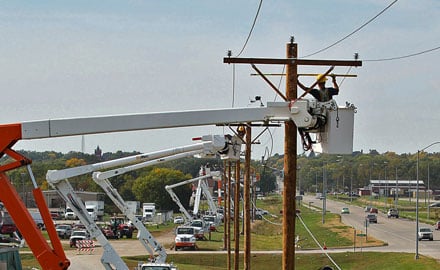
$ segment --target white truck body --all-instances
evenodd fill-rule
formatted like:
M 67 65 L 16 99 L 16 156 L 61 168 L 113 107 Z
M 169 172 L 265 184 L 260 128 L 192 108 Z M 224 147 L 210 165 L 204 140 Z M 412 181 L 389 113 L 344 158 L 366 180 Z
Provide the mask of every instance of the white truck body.
M 125 201 L 126 204 L 129 209 L 132 213 L 136 215 L 138 212 L 140 208 L 140 202 L 138 201 Z
M 144 221 L 152 221 L 156 213 L 156 208 L 155 203 L 143 203 L 143 211 L 142 213 Z
M 94 221 L 95 220 L 102 220 L 102 219 L 104 215 L 104 201 L 85 201 L 85 206 L 87 211 Z

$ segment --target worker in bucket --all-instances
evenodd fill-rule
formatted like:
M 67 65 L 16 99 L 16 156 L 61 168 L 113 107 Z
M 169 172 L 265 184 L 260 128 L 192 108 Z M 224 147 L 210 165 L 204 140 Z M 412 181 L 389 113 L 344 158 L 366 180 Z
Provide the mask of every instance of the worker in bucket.
M 330 75 L 332 77 L 333 87 L 327 87 L 325 86 L 327 79 L 323 74 L 319 74 L 316 78 L 316 80 L 318 84 L 319 89 L 314 89 L 310 90 L 300 82 L 298 80 L 298 85 L 305 91 L 309 91 L 309 93 L 319 101 L 322 102 L 326 102 L 332 99 L 334 95 L 338 95 L 339 91 L 339 87 L 336 81 L 335 75 L 334 74 Z

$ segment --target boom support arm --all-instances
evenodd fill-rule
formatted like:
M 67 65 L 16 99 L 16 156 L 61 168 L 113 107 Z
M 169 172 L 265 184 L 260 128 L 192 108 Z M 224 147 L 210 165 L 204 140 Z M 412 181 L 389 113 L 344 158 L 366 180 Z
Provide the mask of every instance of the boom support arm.
M 179 210 L 183 213 L 187 222 L 192 220 L 192 217 L 185 208 L 180 201 L 180 200 L 173 190 L 173 188 L 187 184 L 201 180 L 207 179 L 208 178 L 214 176 L 213 174 L 209 173 L 208 174 L 191 179 L 183 181 L 179 183 L 165 186 L 166 191 L 169 193 L 173 201 L 179 206 Z
M 101 245 L 104 250 L 103 254 L 101 258 L 101 262 L 106 270 L 118 269 L 116 270 L 127 270 L 129 269 L 111 245 L 100 229 L 88 213 L 85 207 L 83 202 L 75 193 L 73 188 L 67 178 L 59 181 L 52 181 L 48 180 L 49 184 L 56 189 L 59 194 L 77 216 L 81 222 L 86 228 L 92 238 L 96 238 Z
M 50 185 L 55 188 L 62 198 L 71 208 L 86 227 L 92 237 L 96 238 L 103 247 L 104 251 L 101 261 L 106 269 L 113 269 L 112 265 L 117 269 L 128 269 L 125 264 L 87 212 L 82 201 L 74 192 L 73 188 L 69 182 L 68 178 L 94 172 L 93 177 L 121 210 L 131 219 L 133 223 L 139 230 L 142 242 L 149 253 L 153 255 L 153 251 L 149 245 L 153 246 L 153 249 L 159 253 L 159 256 L 155 259 L 163 263 L 166 258 L 166 252 L 156 241 L 135 216 L 128 209 L 123 200 L 117 192 L 111 185 L 107 178 L 118 175 L 147 166 L 174 159 L 196 154 L 213 155 L 220 151 L 228 148 L 228 144 L 224 136 L 216 135 L 214 136 L 202 136 L 203 142 L 185 146 L 167 149 L 150 153 L 136 155 L 108 161 L 61 170 L 52 170 L 48 171 L 46 178 Z M 137 163 L 130 166 L 101 173 L 96 170 L 129 164 L 131 163 Z
M 105 172 L 93 172 L 93 179 L 104 191 L 121 211 L 133 224 L 138 230 L 138 238 L 153 258 L 155 256 L 154 252 L 158 253 L 155 258 L 154 262 L 159 263 L 165 263 L 167 256 L 166 250 L 156 240 L 153 236 L 131 210 L 115 188 L 113 187 L 108 178 L 120 175 L 131 171 L 165 162 L 191 156 L 202 153 L 202 150 L 198 150 L 174 155 L 175 156 L 166 157 L 141 163 Z

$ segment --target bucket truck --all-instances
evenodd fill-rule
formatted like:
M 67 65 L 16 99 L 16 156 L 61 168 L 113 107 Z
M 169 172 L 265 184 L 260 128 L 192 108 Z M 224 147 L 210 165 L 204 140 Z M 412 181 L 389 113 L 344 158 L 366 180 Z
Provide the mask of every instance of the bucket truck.
M 60 170 L 48 170 L 46 178 L 49 184 L 55 189 L 85 226 L 92 238 L 96 238 L 104 249 L 101 261 L 106 269 L 113 269 L 112 265 L 117 269 L 127 269 L 127 267 L 98 227 L 94 221 L 93 217 L 89 215 L 87 210 L 81 200 L 75 193 L 68 179 L 72 177 L 90 173 L 93 173 L 93 179 L 100 185 L 113 201 L 133 223 L 138 229 L 140 234 L 139 238 L 152 257 L 154 253 L 151 247 L 160 254 L 154 259 L 159 263 L 164 263 L 166 258 L 166 253 L 162 246 L 156 242 L 150 233 L 146 230 L 141 221 L 136 218 L 135 213 L 131 213 L 129 208 L 116 190 L 111 185 L 107 179 L 133 170 L 175 159 L 197 154 L 214 155 L 218 152 L 227 153 L 230 143 L 226 140 L 224 136 L 202 136 L 203 142 L 185 146 L 163 150 L 145 154 L 140 154 L 109 161 Z M 126 167 L 120 168 L 105 172 L 99 172 L 99 170 L 125 165 L 131 163 L 137 163 Z
M 298 99 L 293 101 L 279 102 L 268 102 L 266 107 L 225 108 L 221 109 L 195 110 L 171 112 L 147 113 L 87 117 L 40 120 L 6 124 L 0 125 L 0 157 L 7 155 L 10 159 L 0 166 L 0 198 L 40 264 L 45 269 L 67 269 L 71 263 L 66 257 L 52 221 L 49 210 L 46 204 L 41 190 L 33 180 L 34 188 L 33 193 L 46 227 L 52 247 L 48 243 L 36 226 L 29 212 L 6 174 L 6 172 L 26 165 L 32 180 L 34 178 L 30 166 L 32 160 L 11 149 L 19 141 L 81 135 L 167 128 L 213 125 L 244 124 L 252 122 L 266 123 L 277 123 L 289 121 L 294 121 L 297 127 L 304 128 L 314 132 L 321 125 L 320 132 L 328 133 L 327 140 L 322 140 L 330 146 L 342 144 L 345 146 L 344 150 L 323 147 L 323 151 L 331 153 L 347 153 L 347 146 L 352 146 L 353 136 L 353 118 L 342 116 L 340 112 L 337 118 L 339 125 L 326 130 L 327 122 L 317 120 L 322 116 L 336 111 L 327 110 L 316 113 L 321 106 L 320 102 L 313 103 L 305 99 Z M 84 211 L 78 201 L 69 197 L 63 198 L 70 201 L 70 206 L 79 206 L 78 210 Z M 64 179 L 71 176 L 70 171 L 53 179 Z M 341 123 L 344 123 L 343 132 L 339 134 L 336 132 Z M 354 108 L 342 108 L 350 114 L 354 114 Z M 90 167 L 83 167 L 84 173 L 91 172 Z
M 183 205 L 178 197 L 173 190 L 174 188 L 191 183 L 199 181 L 199 185 L 201 192 L 203 191 L 203 193 L 207 199 L 209 207 L 211 212 L 217 213 L 217 208 L 211 195 L 208 187 L 204 180 L 213 177 L 219 177 L 221 173 L 217 172 L 211 172 L 207 170 L 206 174 L 195 178 L 183 181 L 179 183 L 174 184 L 165 186 L 165 188 L 170 195 L 173 201 L 179 206 L 179 210 L 184 214 L 185 223 L 191 222 L 193 218 L 188 212 Z M 194 209 L 198 208 L 197 197 L 195 202 Z M 199 198 L 200 200 L 200 195 Z
M 216 139 L 217 145 L 210 145 L 206 143 L 201 145 L 199 150 L 190 151 L 165 157 L 136 164 L 125 167 L 103 172 L 99 172 L 97 171 L 93 173 L 93 180 L 101 187 L 120 210 L 133 224 L 138 230 L 138 238 L 150 254 L 150 256 L 154 256 L 154 252 L 158 253 L 154 260 L 155 263 L 165 263 L 166 259 L 166 254 L 165 250 L 154 238 L 141 222 L 130 209 L 129 207 L 114 187 L 113 187 L 108 179 L 125 173 L 131 171 L 169 161 L 196 155 L 210 156 L 215 155 L 217 151 L 224 151 L 225 147 L 225 143 L 219 143 L 222 139 Z M 213 137 L 204 136 L 205 140 Z

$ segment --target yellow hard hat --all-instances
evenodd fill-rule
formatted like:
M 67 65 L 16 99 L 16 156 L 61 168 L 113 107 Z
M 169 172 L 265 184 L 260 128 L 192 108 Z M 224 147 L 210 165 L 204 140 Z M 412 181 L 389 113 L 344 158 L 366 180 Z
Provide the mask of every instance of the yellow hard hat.
M 316 81 L 319 83 L 325 83 L 327 79 L 325 75 L 324 77 L 324 74 L 319 74 L 318 76 L 317 74 Z

